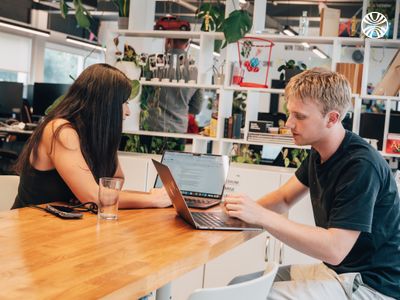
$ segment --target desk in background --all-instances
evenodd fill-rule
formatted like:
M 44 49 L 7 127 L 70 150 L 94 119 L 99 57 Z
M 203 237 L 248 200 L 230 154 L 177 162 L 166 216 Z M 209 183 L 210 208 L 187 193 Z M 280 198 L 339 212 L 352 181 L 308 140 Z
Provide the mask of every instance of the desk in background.
M 97 223 L 97 216 L 86 214 L 82 220 L 62 220 L 40 210 L 28 208 L 0 213 L 0 295 L 2 299 L 50 299 L 60 298 L 83 299 L 96 299 L 107 296 L 117 299 L 134 299 L 144 295 L 164 285 L 261 233 L 262 232 L 238 232 L 194 230 L 180 219 L 172 208 L 162 209 L 122 210 L 118 221 Z

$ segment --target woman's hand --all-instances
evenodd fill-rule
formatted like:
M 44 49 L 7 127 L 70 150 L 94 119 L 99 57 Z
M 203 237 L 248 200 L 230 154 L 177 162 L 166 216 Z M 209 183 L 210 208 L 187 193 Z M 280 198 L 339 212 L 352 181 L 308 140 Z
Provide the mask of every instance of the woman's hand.
M 262 213 L 264 208 L 247 196 L 238 194 L 229 194 L 224 199 L 224 211 L 231 217 L 235 217 L 240 219 L 248 223 L 255 224 L 261 224 Z
M 162 208 L 167 207 L 172 205 L 172 203 L 165 189 L 166 188 L 154 188 L 150 190 L 150 194 L 148 195 L 150 198 L 151 203 L 153 203 L 153 207 Z

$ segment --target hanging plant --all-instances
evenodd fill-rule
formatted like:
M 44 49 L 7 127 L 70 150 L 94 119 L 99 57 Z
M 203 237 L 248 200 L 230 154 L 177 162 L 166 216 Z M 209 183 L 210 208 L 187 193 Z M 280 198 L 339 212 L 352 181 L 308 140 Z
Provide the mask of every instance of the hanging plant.
M 249 14 L 246 10 L 240 10 L 235 10 L 230 13 L 228 18 L 223 21 L 222 28 L 223 33 L 224 31 L 225 40 L 222 46 L 223 49 L 226 45 L 232 43 L 236 42 L 242 38 L 251 30 L 252 24 L 252 20 Z
M 89 11 L 83 6 L 82 1 L 83 0 L 73 0 L 73 4 L 75 11 L 75 16 L 78 26 L 85 29 L 89 30 L 90 24 L 90 19 L 91 17 Z M 66 5 L 66 0 L 60 0 L 60 6 L 61 16 L 65 19 L 68 13 L 69 9 L 67 3 Z
M 233 43 L 244 37 L 251 29 L 252 25 L 252 20 L 247 10 L 248 4 L 246 1 L 246 5 L 240 5 L 240 9 L 232 11 L 226 19 L 224 17 L 224 8 L 218 0 L 216 4 L 208 3 L 204 3 L 200 6 L 196 16 L 203 19 L 201 29 L 203 31 L 212 31 L 223 32 L 225 38 L 224 42 L 218 41 L 215 42 L 214 50 L 218 52 L 221 47 L 221 43 L 223 48 L 227 46 L 227 44 Z

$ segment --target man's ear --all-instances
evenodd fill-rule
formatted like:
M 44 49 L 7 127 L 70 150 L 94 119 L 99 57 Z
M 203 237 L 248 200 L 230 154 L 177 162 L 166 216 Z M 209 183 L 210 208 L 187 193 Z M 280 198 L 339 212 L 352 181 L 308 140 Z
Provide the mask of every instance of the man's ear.
M 341 122 L 340 117 L 340 113 L 337 111 L 332 111 L 328 112 L 328 125 L 327 123 L 328 128 L 329 128 L 335 125 L 339 122 Z

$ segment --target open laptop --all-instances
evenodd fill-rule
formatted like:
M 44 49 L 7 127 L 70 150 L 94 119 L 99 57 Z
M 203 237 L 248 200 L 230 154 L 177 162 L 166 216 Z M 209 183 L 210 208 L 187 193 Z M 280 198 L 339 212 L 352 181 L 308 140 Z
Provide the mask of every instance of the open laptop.
M 215 230 L 262 230 L 262 227 L 246 223 L 238 219 L 228 217 L 224 212 L 191 212 L 188 207 L 177 185 L 171 172 L 167 166 L 152 159 L 154 165 L 175 208 L 177 212 L 177 214 L 196 229 Z
M 202 154 L 171 151 L 165 151 L 162 158 L 161 162 L 169 167 L 184 198 L 188 207 L 205 209 L 219 204 L 222 200 L 225 182 L 229 171 L 229 157 L 220 155 Z M 163 184 L 159 176 L 157 176 L 154 187 L 159 189 Z

